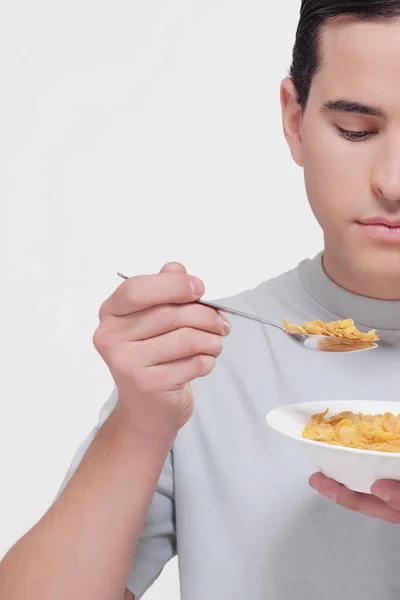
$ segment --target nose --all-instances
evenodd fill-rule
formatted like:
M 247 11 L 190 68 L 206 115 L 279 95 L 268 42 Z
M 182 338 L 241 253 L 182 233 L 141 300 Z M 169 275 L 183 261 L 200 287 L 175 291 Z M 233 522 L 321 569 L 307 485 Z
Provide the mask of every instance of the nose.
M 398 140 L 396 144 L 392 144 L 392 148 L 387 148 L 386 152 L 382 152 L 375 167 L 372 180 L 372 185 L 375 195 L 381 200 L 392 203 L 400 203 L 400 145 Z

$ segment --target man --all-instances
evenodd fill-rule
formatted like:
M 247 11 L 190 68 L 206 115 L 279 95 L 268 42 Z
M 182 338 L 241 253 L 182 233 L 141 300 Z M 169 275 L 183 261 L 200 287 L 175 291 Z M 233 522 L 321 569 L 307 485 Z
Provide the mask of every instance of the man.
M 400 0 L 303 0 L 290 78 L 283 80 L 281 94 L 284 132 L 294 159 L 304 170 L 308 198 L 326 239 L 323 254 L 254 289 L 223 302 L 235 307 L 280 321 L 286 316 L 295 322 L 316 318 L 326 321 L 353 316 L 360 328 L 376 328 L 382 341 L 378 351 L 339 355 L 306 352 L 277 331 L 234 318 L 230 326 L 216 311 L 192 302 L 204 294 L 204 283 L 187 275 L 182 264 L 167 264 L 160 274 L 136 277 L 124 282 L 100 309 L 100 324 L 93 340 L 115 379 L 116 390 L 101 413 L 99 424 L 79 449 L 56 501 L 44 517 L 4 558 L 0 574 L 1 600 L 72 600 L 116 600 L 141 597 L 171 557 L 178 553 L 183 600 L 225 599 L 278 600 L 397 599 L 400 595 L 400 530 L 392 524 L 400 522 L 400 482 L 375 482 L 371 495 L 357 495 L 316 473 L 307 486 L 309 466 L 286 441 L 267 429 L 264 415 L 277 405 L 319 399 L 397 399 L 399 391 L 400 313 Z

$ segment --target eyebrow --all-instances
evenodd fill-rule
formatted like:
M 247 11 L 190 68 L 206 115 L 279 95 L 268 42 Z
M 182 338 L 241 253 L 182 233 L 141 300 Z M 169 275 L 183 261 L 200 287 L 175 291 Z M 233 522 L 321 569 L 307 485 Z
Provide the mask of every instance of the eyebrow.
M 343 112 L 350 113 L 356 113 L 386 119 L 387 117 L 386 113 L 379 107 L 366 105 L 362 103 L 345 100 L 336 100 L 324 103 L 321 109 L 323 111 Z

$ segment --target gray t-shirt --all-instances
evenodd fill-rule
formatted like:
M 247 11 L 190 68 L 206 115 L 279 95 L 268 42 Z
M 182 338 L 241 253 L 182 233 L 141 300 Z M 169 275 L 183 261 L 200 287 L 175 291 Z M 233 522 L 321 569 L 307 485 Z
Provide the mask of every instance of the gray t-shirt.
M 133 563 L 127 586 L 139 599 L 159 574 L 167 561 L 178 553 L 181 595 L 184 600 L 230 600 L 242 598 L 254 600 L 398 600 L 400 596 L 400 527 L 349 512 L 321 497 L 308 486 L 308 477 L 315 469 L 287 440 L 267 427 L 265 417 L 268 411 L 283 404 L 323 399 L 377 399 L 398 401 L 400 397 L 400 302 L 378 301 L 356 296 L 338 287 L 325 275 L 319 255 L 311 260 L 305 260 L 295 269 L 246 292 L 221 301 L 227 305 L 280 322 L 285 317 L 296 323 L 318 318 L 324 321 L 353 317 L 360 328 L 377 328 L 382 341 L 378 350 L 352 354 L 313 353 L 302 349 L 277 330 L 231 316 L 232 329 L 216 368 L 210 376 L 195 381 L 193 385 L 196 406 L 194 416 L 179 433 L 164 468 Z M 62 486 L 69 480 L 98 429 L 97 427 L 79 449 Z M 117 396 L 115 391 L 100 413 L 99 427 L 115 406 Z

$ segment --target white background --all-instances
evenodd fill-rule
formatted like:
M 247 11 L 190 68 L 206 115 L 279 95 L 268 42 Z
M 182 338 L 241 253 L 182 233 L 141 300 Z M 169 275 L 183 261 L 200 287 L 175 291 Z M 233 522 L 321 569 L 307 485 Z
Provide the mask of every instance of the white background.
M 98 411 L 113 388 L 109 373 L 91 345 L 99 306 L 118 283 L 116 270 L 132 274 L 158 271 L 165 261 L 179 260 L 206 282 L 206 297 L 215 298 L 242 291 L 295 265 L 302 257 L 314 255 L 321 247 L 321 235 L 306 202 L 302 171 L 292 163 L 282 132 L 278 89 L 288 70 L 301 0 L 140 0 L 14 0 L 3 6 L 0 28 L 0 110 L 2 261 L 2 384 L 0 432 L 0 556 L 41 517 L 53 499 L 77 447 L 97 420 Z M 179 597 L 176 561 L 171 562 L 146 598 L 164 600 Z

